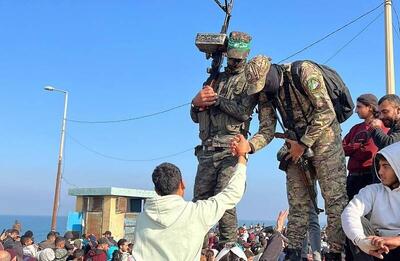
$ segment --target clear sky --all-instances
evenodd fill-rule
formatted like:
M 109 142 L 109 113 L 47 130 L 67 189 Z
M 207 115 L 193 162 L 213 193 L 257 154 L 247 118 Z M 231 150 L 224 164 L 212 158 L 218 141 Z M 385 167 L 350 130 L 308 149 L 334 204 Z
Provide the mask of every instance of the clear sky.
M 51 215 L 63 105 L 63 94 L 46 92 L 42 89 L 47 84 L 70 91 L 68 118 L 80 120 L 113 120 L 152 113 L 189 102 L 199 89 L 206 76 L 205 70 L 209 63 L 193 44 L 196 32 L 219 32 L 224 16 L 213 0 L 193 1 L 176 0 L 164 1 L 105 1 L 101 0 L 73 1 L 25 1 L 0 1 L 0 110 L 1 114 L 0 141 L 0 169 L 1 181 L 0 214 L 15 214 Z M 167 160 L 181 167 L 187 185 L 186 198 L 191 199 L 197 161 L 192 151 L 168 159 L 145 162 L 127 162 L 104 158 L 89 151 L 77 143 L 72 138 L 92 149 L 111 156 L 128 159 L 149 159 L 182 151 L 199 144 L 197 126 L 190 120 L 189 107 L 186 106 L 158 116 L 116 124 L 91 124 L 67 123 L 64 178 L 69 182 L 62 182 L 60 213 L 64 215 L 73 210 L 75 199 L 67 195 L 67 189 L 75 185 L 82 187 L 113 186 L 152 189 L 151 172 L 157 164 Z M 277 62 L 378 5 L 381 1 L 374 0 L 298 1 L 260 1 L 236 0 L 229 30 L 246 31 L 253 36 L 251 55 L 266 54 Z M 371 92 L 380 97 L 385 93 L 384 64 L 384 24 L 383 15 L 363 33 L 328 63 L 341 74 L 351 91 L 354 99 L 362 93 Z M 277 169 L 276 152 L 283 141 L 274 141 L 271 145 L 250 158 L 246 193 L 238 207 L 239 219 L 274 219 L 278 211 L 287 207 L 285 181 L 285 175 Z M 322 63 L 359 32 L 382 11 L 383 7 L 290 60 L 311 59 Z M 344 134 L 359 120 L 356 115 L 343 125 Z M 258 127 L 256 113 L 251 127 L 253 135 Z M 395 53 L 398 53 L 398 39 L 395 33 Z

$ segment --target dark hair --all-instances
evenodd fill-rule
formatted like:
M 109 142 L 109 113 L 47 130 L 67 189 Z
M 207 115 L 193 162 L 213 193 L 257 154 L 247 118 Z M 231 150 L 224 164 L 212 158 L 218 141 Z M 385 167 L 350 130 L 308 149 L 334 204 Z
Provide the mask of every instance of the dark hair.
M 25 235 L 23 235 L 20 239 L 21 244 L 24 246 L 25 246 L 28 240 L 32 238 Z
M 379 177 L 379 171 L 380 167 L 379 162 L 382 160 L 387 161 L 387 160 L 382 154 L 378 153 L 377 153 L 374 159 L 374 164 L 375 166 L 374 171 L 376 176 Z
M 118 248 L 119 248 L 127 242 L 129 242 L 125 239 L 120 239 L 117 243 Z
M 253 252 L 251 250 L 247 249 L 244 251 L 244 252 L 247 258 L 255 256 Z
M 242 261 L 245 260 L 241 258 L 236 255 L 231 251 L 230 250 L 227 254 L 220 258 L 220 261 Z
M 380 104 L 384 102 L 384 101 L 388 101 L 394 103 L 395 103 L 396 106 L 400 106 L 400 100 L 399 96 L 398 96 L 394 94 L 388 94 L 384 96 L 378 101 L 378 105 L 382 105 Z
M 63 237 L 59 236 L 57 237 L 56 237 L 55 241 L 55 245 L 56 245 L 61 242 L 65 242 L 67 240 Z
M 156 192 L 161 196 L 170 195 L 176 192 L 182 179 L 181 173 L 178 167 L 170 163 L 163 163 L 158 165 L 153 172 L 152 176 L 153 184 L 154 182 Z
M 51 239 L 49 238 L 54 236 L 55 237 L 56 237 L 56 233 L 54 231 L 50 231 L 47 235 L 47 239 Z
M 378 108 L 377 99 L 375 95 L 371 94 L 363 94 L 357 98 L 357 101 L 365 106 L 369 107 L 372 109 L 372 113 L 374 118 L 378 118 L 379 116 L 379 112 Z
M 32 238 L 33 236 L 33 232 L 31 230 L 27 230 L 24 234 L 24 236 L 26 236 Z
M 12 229 L 10 229 L 9 232 L 10 234 L 14 234 L 15 233 L 19 235 L 19 230 L 18 230 L 14 228 Z
M 378 153 L 379 154 L 376 154 L 375 160 L 378 162 L 382 160 L 387 161 L 387 160 L 382 154 Z
M 85 251 L 82 249 L 76 249 L 73 253 L 73 257 L 76 258 L 83 257 L 85 255 Z
M 210 249 L 206 250 L 206 251 L 204 255 L 207 261 L 213 260 L 214 256 L 214 254 L 213 250 Z

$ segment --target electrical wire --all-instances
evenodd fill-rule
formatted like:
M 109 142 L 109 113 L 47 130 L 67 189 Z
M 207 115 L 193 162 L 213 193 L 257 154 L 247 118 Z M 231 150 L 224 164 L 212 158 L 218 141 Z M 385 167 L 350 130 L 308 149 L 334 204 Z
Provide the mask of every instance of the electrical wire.
M 184 150 L 175 153 L 169 154 L 162 156 L 153 158 L 143 159 L 129 159 L 117 157 L 99 152 L 87 146 L 75 138 L 70 135 L 69 134 L 69 138 L 77 144 L 89 151 L 97 155 L 102 157 L 119 161 L 130 162 L 146 162 L 155 161 L 172 157 L 188 152 L 193 150 L 194 146 Z
M 393 21 L 392 24 L 392 25 L 395 32 L 399 40 L 400 40 L 400 20 L 398 15 L 397 10 L 393 1 L 392 2 L 392 8 L 395 14 L 397 23 L 397 28 L 394 23 Z
M 370 22 L 359 32 L 347 42 L 339 49 L 324 62 L 325 65 L 327 63 L 335 57 L 345 48 L 352 42 L 357 38 L 365 31 L 367 30 L 369 26 L 370 26 L 375 22 L 376 22 L 379 17 L 383 14 L 383 11 L 378 15 Z
M 73 183 L 72 183 L 63 176 L 62 178 L 63 182 L 64 182 L 70 186 L 77 188 L 79 187 Z
M 85 120 L 71 119 L 67 119 L 67 121 L 76 123 L 93 124 L 119 123 L 124 122 L 138 120 L 142 119 L 156 116 L 191 104 L 190 102 L 169 108 L 168 109 L 144 115 L 139 116 L 113 120 L 105 120 L 93 121 Z M 384 3 L 379 4 L 379 5 L 365 13 L 361 15 L 355 19 L 342 26 L 330 33 L 318 40 L 308 45 L 300 50 L 289 56 L 279 61 L 278 63 L 285 61 L 301 53 L 320 42 L 326 39 L 336 33 L 347 27 L 366 16 L 373 12 L 383 5 Z M 396 14 L 397 16 L 397 11 Z
M 330 33 L 326 35 L 320 39 L 310 44 L 298 51 L 279 61 L 278 64 L 279 64 L 303 52 L 313 46 L 319 43 L 333 35 L 338 32 L 349 26 L 359 20 L 373 12 L 382 6 L 385 3 L 380 3 L 380 4 L 372 9 L 361 15 L 355 19 L 349 22 L 335 30 Z
M 114 120 L 107 120 L 95 121 L 81 120 L 71 119 L 67 119 L 67 121 L 77 123 L 96 124 L 116 123 L 131 121 L 138 120 L 151 117 L 165 113 L 169 112 L 176 109 L 192 104 L 189 102 L 176 106 L 172 107 L 168 109 L 140 116 L 127 118 Z

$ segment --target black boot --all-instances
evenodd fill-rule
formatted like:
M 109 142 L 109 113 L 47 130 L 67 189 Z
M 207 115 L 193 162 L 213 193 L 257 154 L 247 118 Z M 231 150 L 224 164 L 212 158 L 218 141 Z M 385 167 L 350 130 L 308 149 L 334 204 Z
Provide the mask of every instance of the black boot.
M 286 252 L 286 255 L 285 260 L 294 261 L 300 261 L 302 260 L 301 255 L 301 250 L 299 249 L 292 249 L 288 248 Z
M 334 253 L 330 252 L 332 253 L 328 253 L 325 255 L 326 259 L 324 260 L 329 261 L 342 261 L 342 257 L 341 253 Z

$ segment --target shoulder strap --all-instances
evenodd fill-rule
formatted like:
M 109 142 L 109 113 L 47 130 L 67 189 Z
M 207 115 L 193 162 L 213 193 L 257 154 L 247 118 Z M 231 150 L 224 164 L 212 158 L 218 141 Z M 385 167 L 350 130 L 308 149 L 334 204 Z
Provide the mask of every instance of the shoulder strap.
M 286 124 L 289 129 L 294 130 L 294 121 L 293 106 L 291 98 L 290 89 L 289 89 L 291 84 L 290 83 L 289 76 L 288 76 L 286 71 L 285 70 L 283 77 L 284 77 L 284 81 L 283 85 L 285 97 L 285 102 L 284 107 L 286 115 Z
M 301 110 L 303 116 L 308 126 L 310 123 L 307 117 L 303 107 L 301 102 L 296 91 L 297 90 L 304 96 L 308 96 L 307 95 L 302 84 L 300 79 L 301 71 L 301 66 L 303 62 L 304 61 L 297 61 L 292 63 L 290 72 L 291 76 L 292 84 L 290 84 L 296 100 Z M 296 89 L 296 90 L 293 88 L 293 84 Z

